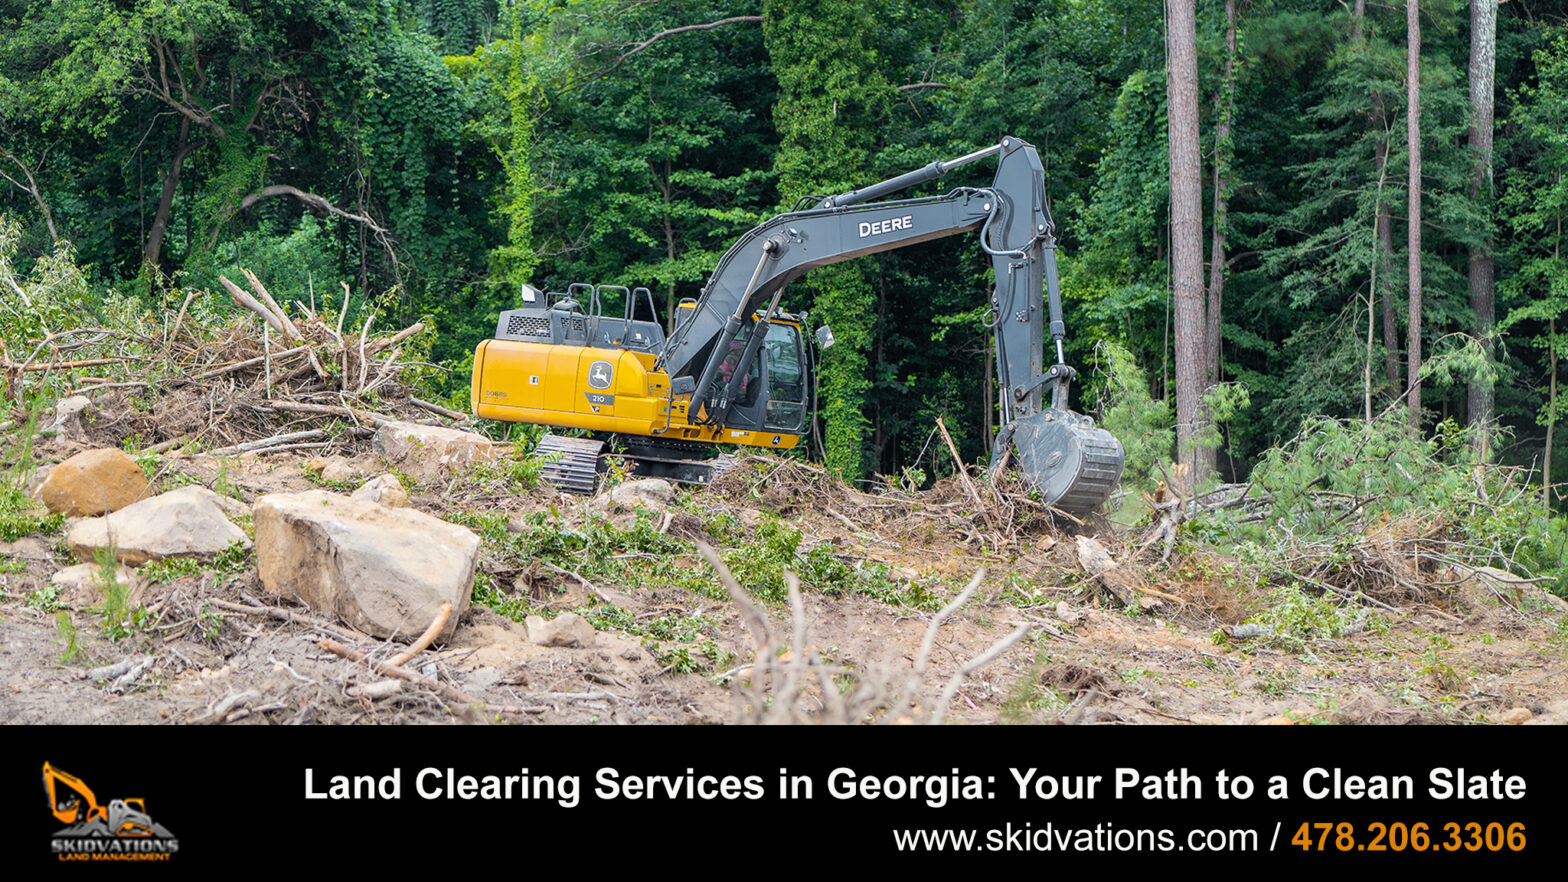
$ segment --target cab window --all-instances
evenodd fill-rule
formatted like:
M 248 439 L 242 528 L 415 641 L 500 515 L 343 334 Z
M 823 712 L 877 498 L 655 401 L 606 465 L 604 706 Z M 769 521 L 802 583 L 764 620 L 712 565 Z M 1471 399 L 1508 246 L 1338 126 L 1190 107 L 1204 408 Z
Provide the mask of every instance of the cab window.
M 765 340 L 766 366 L 769 381 L 768 398 L 764 424 L 770 430 L 794 433 L 800 431 L 804 423 L 806 404 L 806 374 L 799 330 L 791 324 L 770 324 Z

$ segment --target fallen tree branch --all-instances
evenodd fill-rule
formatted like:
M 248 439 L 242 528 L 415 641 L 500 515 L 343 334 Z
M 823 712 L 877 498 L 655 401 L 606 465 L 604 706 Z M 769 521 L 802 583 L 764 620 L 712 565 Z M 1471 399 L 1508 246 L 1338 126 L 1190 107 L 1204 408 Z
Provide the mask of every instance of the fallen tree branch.
M 289 196 L 304 204 L 316 216 L 323 217 L 329 214 L 336 215 L 361 224 L 378 233 L 385 234 L 390 231 L 368 218 L 340 209 L 322 196 L 304 191 L 290 185 L 279 184 L 266 187 L 242 197 L 239 210 L 244 211 L 261 200 L 281 196 Z
M 247 615 L 259 615 L 290 623 L 303 625 L 337 635 L 346 639 L 358 642 L 368 639 L 366 635 L 323 622 L 304 615 L 280 608 L 248 606 L 219 599 L 211 599 L 206 602 L 221 610 Z
M 541 713 L 548 709 L 539 707 L 489 705 L 455 687 L 410 671 L 404 668 L 368 658 L 365 654 L 331 640 L 323 640 L 318 645 L 325 650 L 353 662 L 358 663 L 384 676 L 395 677 L 425 688 L 461 706 L 481 708 L 498 713 L 515 714 Z
M 467 414 L 445 408 L 435 404 L 410 396 L 408 400 L 414 405 L 435 414 L 446 417 L 453 420 L 463 420 L 468 418 Z
M 269 409 L 297 413 L 335 416 L 363 421 L 378 427 L 384 424 L 398 421 L 389 417 L 356 408 L 326 405 L 316 405 L 297 402 L 270 401 L 262 399 L 247 399 L 237 400 L 242 405 L 265 410 Z
M 302 441 L 319 439 L 326 436 L 326 432 L 322 430 L 310 430 L 301 432 L 287 433 L 217 449 L 209 452 L 214 455 L 250 452 L 285 444 Z
M 400 667 L 415 657 L 431 644 L 444 627 L 449 619 L 452 611 L 452 606 L 450 602 L 444 601 L 430 626 L 404 651 L 399 653 L 391 658 L 388 663 L 394 666 Z
M 662 38 L 688 32 L 709 30 L 736 23 L 759 23 L 765 20 L 763 16 L 735 16 L 703 24 L 690 25 L 667 29 L 655 34 L 646 40 L 632 44 L 621 44 L 630 47 L 606 66 L 579 79 L 572 84 L 572 88 L 579 87 L 614 71 L 629 58 L 647 49 Z

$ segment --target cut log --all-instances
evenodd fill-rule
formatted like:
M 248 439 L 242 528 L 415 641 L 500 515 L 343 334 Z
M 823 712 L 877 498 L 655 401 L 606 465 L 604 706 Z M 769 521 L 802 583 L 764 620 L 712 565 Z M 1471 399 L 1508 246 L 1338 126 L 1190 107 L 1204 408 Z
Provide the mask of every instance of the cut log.
M 1077 554 L 1080 564 L 1087 573 L 1097 578 L 1110 594 L 1125 606 L 1146 609 L 1154 608 L 1159 602 L 1157 598 L 1139 598 L 1146 589 L 1135 565 L 1129 562 L 1116 562 L 1105 545 L 1090 537 L 1080 536 L 1076 538 Z

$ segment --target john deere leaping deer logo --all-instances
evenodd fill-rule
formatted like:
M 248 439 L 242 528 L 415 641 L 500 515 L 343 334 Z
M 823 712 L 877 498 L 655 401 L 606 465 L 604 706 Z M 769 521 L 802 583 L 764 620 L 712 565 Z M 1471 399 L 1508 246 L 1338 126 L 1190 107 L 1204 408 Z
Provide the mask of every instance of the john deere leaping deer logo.
M 146 810 L 145 801 L 139 798 L 115 799 L 101 806 L 92 790 L 80 779 L 56 768 L 47 762 L 43 766 L 43 779 L 52 814 L 67 826 L 52 836 L 52 850 L 62 860 L 105 861 L 163 861 L 178 850 L 178 840 L 167 828 L 153 820 Z
M 609 389 L 613 378 L 613 367 L 609 361 L 595 361 L 591 364 L 588 376 L 589 385 L 596 389 Z

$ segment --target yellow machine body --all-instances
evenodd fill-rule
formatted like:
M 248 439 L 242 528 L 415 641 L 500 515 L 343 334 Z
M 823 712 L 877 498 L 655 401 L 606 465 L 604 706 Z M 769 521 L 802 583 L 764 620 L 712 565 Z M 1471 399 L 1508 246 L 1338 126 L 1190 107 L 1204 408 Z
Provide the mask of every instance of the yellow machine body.
M 656 353 L 594 347 L 491 339 L 481 342 L 476 349 L 470 400 L 475 414 L 483 418 L 607 432 L 673 441 L 735 444 L 775 449 L 795 448 L 802 435 L 693 425 L 688 420 L 691 395 L 672 396 L 668 375 L 654 369 Z

